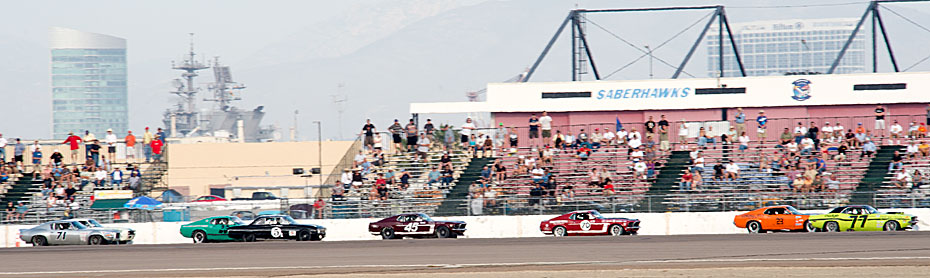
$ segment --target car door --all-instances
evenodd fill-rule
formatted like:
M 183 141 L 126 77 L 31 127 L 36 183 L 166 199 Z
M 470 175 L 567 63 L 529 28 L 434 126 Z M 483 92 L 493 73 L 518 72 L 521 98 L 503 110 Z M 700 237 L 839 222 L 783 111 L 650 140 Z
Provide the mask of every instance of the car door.
M 589 218 L 589 213 L 585 212 L 580 212 L 572 215 L 569 221 L 566 226 L 567 232 L 571 233 L 585 232 L 591 229 L 591 224 Z
M 779 212 L 777 208 L 770 208 L 766 209 L 760 217 L 759 221 L 763 230 L 776 230 L 781 229 L 776 219 Z
M 397 217 L 397 221 L 394 226 L 395 232 L 399 234 L 411 234 L 415 233 L 419 231 L 419 223 L 415 220 L 415 216 L 409 215 Z
M 257 238 L 271 238 L 270 231 L 271 227 L 270 223 L 274 223 L 273 219 L 269 217 L 261 217 L 253 221 L 252 225 L 249 225 L 248 230 L 256 235 Z
M 851 207 L 844 210 L 844 214 L 839 218 L 846 218 L 850 220 L 846 222 L 848 226 L 841 224 L 840 227 L 844 230 L 849 229 L 858 230 L 862 230 L 865 226 L 868 219 L 868 214 L 863 213 L 863 209 L 855 207 Z
M 600 231 L 605 232 L 607 231 L 607 227 L 608 223 L 603 219 L 595 217 L 594 218 L 592 214 L 589 220 L 590 226 L 589 230 L 592 231 Z M 584 228 L 583 226 L 580 228 Z

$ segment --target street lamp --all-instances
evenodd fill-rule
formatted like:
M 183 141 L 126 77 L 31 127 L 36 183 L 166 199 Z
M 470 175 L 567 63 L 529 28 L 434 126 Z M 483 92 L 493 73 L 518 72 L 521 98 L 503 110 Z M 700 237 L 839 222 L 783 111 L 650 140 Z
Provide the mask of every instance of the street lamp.
M 319 183 L 321 189 L 323 185 L 323 177 L 322 172 L 323 168 L 322 159 L 322 140 L 321 125 L 321 121 L 313 121 L 313 123 L 317 125 L 318 129 L 318 163 L 320 171 L 319 178 Z

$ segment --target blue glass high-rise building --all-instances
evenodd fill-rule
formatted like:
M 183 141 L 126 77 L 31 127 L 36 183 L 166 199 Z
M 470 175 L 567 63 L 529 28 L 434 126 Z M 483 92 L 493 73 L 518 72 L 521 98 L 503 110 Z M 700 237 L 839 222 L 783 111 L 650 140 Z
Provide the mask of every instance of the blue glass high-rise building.
M 111 129 L 117 134 L 124 134 L 128 128 L 128 101 L 126 45 L 125 39 L 102 34 L 90 33 L 66 28 L 52 27 L 49 33 L 51 49 L 51 66 L 53 137 L 59 139 L 65 138 L 70 131 L 83 136 L 84 130 L 88 130 L 102 138 L 106 130 Z

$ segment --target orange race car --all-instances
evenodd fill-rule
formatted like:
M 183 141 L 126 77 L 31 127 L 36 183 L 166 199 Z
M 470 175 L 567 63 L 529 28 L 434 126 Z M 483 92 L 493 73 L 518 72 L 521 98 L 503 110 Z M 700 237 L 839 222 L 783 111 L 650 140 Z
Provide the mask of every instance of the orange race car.
M 811 232 L 815 230 L 809 222 L 808 219 L 810 215 L 801 213 L 793 207 L 788 205 L 782 205 L 780 206 L 773 206 L 763 207 L 734 217 L 734 225 L 740 228 L 746 228 L 749 233 L 764 233 L 768 231 L 790 231 Z

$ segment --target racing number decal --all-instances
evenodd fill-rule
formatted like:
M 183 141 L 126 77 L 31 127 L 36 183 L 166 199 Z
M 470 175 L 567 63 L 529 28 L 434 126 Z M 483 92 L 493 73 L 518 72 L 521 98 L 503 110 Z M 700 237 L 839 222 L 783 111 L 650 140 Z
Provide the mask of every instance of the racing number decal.
M 857 220 L 861 221 L 860 226 L 860 228 L 864 228 L 865 225 L 868 217 L 868 215 L 858 215 L 860 216 L 853 215 L 852 218 L 853 221 L 850 227 L 853 228 L 855 227 Z
M 585 231 L 586 231 L 590 230 L 591 226 L 591 223 L 587 220 L 585 220 L 580 223 L 580 228 Z
M 271 230 L 271 236 L 277 238 L 283 237 L 283 233 L 280 227 L 273 227 Z
M 406 225 L 405 224 L 404 230 L 408 232 L 416 232 L 418 229 L 418 224 L 420 223 L 414 222 L 413 222 Z
M 779 225 L 783 225 L 784 223 L 784 219 L 782 218 L 776 218 L 776 224 Z
M 64 240 L 66 237 L 66 232 L 57 232 L 56 240 Z

